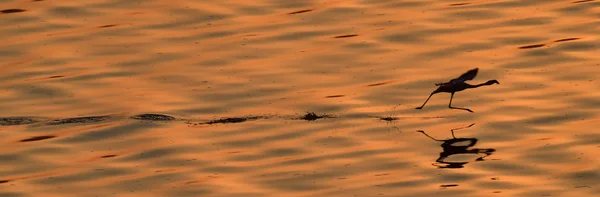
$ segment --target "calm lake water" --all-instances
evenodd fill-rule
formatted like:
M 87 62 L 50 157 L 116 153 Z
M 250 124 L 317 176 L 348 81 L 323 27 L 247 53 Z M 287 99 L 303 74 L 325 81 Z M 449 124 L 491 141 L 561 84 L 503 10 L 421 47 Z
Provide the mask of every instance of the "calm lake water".
M 600 104 L 600 0 L 492 0 L 488 1 L 348 0 L 271 0 L 137 1 L 99 0 L 78 1 L 28 0 L 0 0 L 0 147 L 0 197 L 74 196 L 345 196 L 442 196 L 447 197 L 488 196 L 597 196 L 600 192 Z M 416 110 L 436 87 L 436 83 L 448 81 L 473 68 L 479 68 L 479 75 L 468 83 L 479 84 L 495 78 L 501 83 L 455 93 L 452 106 L 472 109 L 474 113 L 448 108 L 450 93 L 435 94 L 422 110 Z

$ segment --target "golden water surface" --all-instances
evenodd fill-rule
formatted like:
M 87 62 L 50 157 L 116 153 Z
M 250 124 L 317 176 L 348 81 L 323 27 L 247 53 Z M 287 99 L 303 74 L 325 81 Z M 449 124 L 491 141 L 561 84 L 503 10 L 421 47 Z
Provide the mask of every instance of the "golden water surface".
M 459 1 L 409 0 L 88 0 L 82 1 L 50 0 L 0 0 L 0 197 L 57 196 L 292 196 L 461 196 L 598 196 L 600 192 L 600 80 L 600 0 L 469 0 Z M 455 93 L 452 106 L 472 109 L 474 113 L 448 108 L 450 93 L 435 94 L 422 110 L 416 109 L 436 87 L 434 83 L 445 82 L 473 68 L 479 68 L 478 77 L 467 83 L 478 84 L 494 78 L 501 83 Z

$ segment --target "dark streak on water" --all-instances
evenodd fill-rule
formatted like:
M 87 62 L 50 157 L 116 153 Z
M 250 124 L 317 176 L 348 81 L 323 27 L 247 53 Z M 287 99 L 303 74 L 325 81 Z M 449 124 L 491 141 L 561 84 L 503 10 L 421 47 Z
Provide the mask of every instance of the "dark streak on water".
M 372 84 L 366 85 L 370 87 L 371 87 L 384 85 L 389 83 L 391 82 L 383 82 L 379 83 Z
M 175 120 L 175 118 L 171 116 L 159 114 L 141 114 L 130 117 L 130 118 L 135 119 L 144 120 L 161 121 L 168 121 Z
M 451 4 L 448 6 L 457 6 L 468 5 L 472 3 L 454 3 L 456 4 Z
M 444 185 L 440 185 L 440 187 L 445 188 L 451 187 L 455 187 L 459 185 L 457 184 L 448 184 Z
M 183 184 L 186 185 L 187 185 L 200 182 L 201 181 L 188 181 Z
M 595 0 L 581 0 L 579 1 L 572 2 L 575 4 L 576 3 L 582 3 L 594 1 Z
M 6 10 L 1 10 L 0 12 L 4 14 L 15 13 L 22 12 L 26 11 L 22 9 L 4 9 Z
M 396 117 L 387 116 L 389 117 L 378 117 L 380 120 L 385 121 L 390 121 L 388 122 L 394 121 L 400 119 Z
M 112 24 L 108 25 L 98 26 L 98 28 L 105 28 L 117 26 L 117 24 Z
M 203 124 L 215 124 L 222 123 L 220 124 L 235 123 L 239 123 L 244 122 L 250 120 L 255 120 L 263 118 L 266 118 L 263 116 L 250 116 L 246 117 L 235 117 L 223 118 L 206 122 Z
M 53 76 L 47 77 L 51 79 L 56 78 L 61 78 L 65 76 L 60 75 L 57 75 Z
M 343 97 L 346 95 L 331 95 L 329 96 L 324 97 L 326 98 L 334 98 Z
M 205 122 L 196 123 L 188 122 L 189 125 L 194 125 L 210 124 L 208 125 L 215 124 L 223 124 L 236 123 L 240 123 L 252 120 L 265 119 L 269 118 L 269 116 L 248 116 L 244 117 L 227 117 L 209 121 Z M 307 112 L 306 114 L 300 117 L 291 119 L 300 119 L 309 121 L 313 121 L 318 119 L 329 118 L 335 118 L 334 116 L 328 115 L 327 114 L 319 115 L 313 112 Z
M 57 136 L 46 135 L 44 136 L 36 136 L 21 140 L 18 142 L 26 142 L 39 141 L 47 139 L 55 138 Z
M 5 118 L 0 118 L 0 125 L 5 126 L 18 125 L 29 124 L 37 122 L 37 121 L 31 118 L 25 117 L 3 117 Z
M 575 40 L 579 40 L 581 38 L 567 38 L 563 39 L 556 40 L 553 42 L 562 42 Z
M 400 119 L 401 118 L 410 118 L 408 117 L 399 117 L 387 116 L 383 117 L 379 116 L 372 116 L 370 117 L 376 118 L 382 121 L 392 122 Z M 412 118 L 429 119 L 438 119 L 455 118 L 452 116 L 431 116 L 429 117 L 410 117 Z
M 312 112 L 306 112 L 308 113 L 303 116 L 299 118 L 305 120 L 309 121 L 313 121 L 318 119 L 327 118 L 332 118 L 334 117 L 326 114 L 322 115 L 317 115 L 316 113 Z
M 356 34 L 347 34 L 349 35 L 344 35 L 336 36 L 333 38 L 346 38 L 359 36 Z
M 113 155 L 115 154 L 111 155 L 104 155 L 100 157 L 102 158 L 108 158 L 115 157 L 118 155 Z
M 56 125 L 78 123 L 91 123 L 104 121 L 111 116 L 89 116 L 87 117 L 82 117 L 58 119 L 52 120 L 45 124 L 50 125 Z M 245 122 L 249 120 L 266 119 L 271 116 L 249 116 L 239 117 L 227 117 L 205 122 L 200 122 L 194 123 L 188 120 L 187 124 L 194 125 L 225 123 L 238 123 Z M 0 119 L 0 126 L 6 126 L 28 124 L 39 122 L 38 120 L 26 117 L 5 117 Z M 169 121 L 178 120 L 175 117 L 161 114 L 140 114 L 128 117 L 132 119 L 154 121 Z M 301 119 L 310 121 L 325 118 L 337 118 L 337 117 L 325 114 L 319 115 L 313 112 L 307 112 L 306 114 L 300 117 L 292 118 L 290 119 Z M 376 118 L 385 121 L 394 121 L 399 119 L 399 117 L 393 117 L 389 116 L 385 117 L 376 116 L 372 116 L 372 118 Z M 452 117 L 438 116 L 433 117 L 418 117 L 423 119 L 440 118 L 450 118 Z M 332 95 L 325 98 L 332 98 L 343 97 L 346 95 Z
M 518 48 L 520 49 L 526 49 L 537 48 L 545 46 L 545 44 L 534 44 L 536 45 L 532 45 L 522 46 Z
M 314 11 L 311 9 L 305 9 L 307 10 L 303 10 L 287 13 L 290 15 L 298 14 L 307 12 Z
M 0 184 L 6 183 L 11 181 L 9 180 L 0 180 Z
M 106 120 L 109 116 L 87 116 L 89 117 L 84 117 L 70 118 L 54 120 L 53 122 L 47 124 L 54 125 L 66 124 L 77 123 L 85 123 L 98 122 Z

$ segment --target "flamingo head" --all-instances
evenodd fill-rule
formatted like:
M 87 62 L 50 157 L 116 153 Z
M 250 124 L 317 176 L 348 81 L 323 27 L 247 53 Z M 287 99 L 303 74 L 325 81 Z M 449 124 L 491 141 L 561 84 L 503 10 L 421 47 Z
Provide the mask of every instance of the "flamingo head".
M 490 85 L 493 84 L 501 84 L 496 80 L 490 80 L 485 83 Z

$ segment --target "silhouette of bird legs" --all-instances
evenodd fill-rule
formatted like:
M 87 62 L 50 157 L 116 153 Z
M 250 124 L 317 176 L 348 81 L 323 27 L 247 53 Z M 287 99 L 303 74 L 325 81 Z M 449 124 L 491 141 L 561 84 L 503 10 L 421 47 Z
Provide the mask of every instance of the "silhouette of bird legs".
M 414 108 L 417 109 L 422 109 L 428 101 L 433 95 L 437 93 L 438 92 L 432 92 L 426 100 L 422 105 L 422 106 Z
M 467 108 L 465 108 L 455 107 L 451 106 L 453 97 L 454 96 L 454 92 L 452 92 L 451 95 L 450 101 L 448 107 L 451 109 L 460 109 L 468 111 L 472 113 L 473 113 L 473 111 Z
M 451 96 L 448 107 L 451 109 L 459 109 L 468 111 L 472 113 L 473 113 L 473 111 L 467 108 L 465 108 L 455 107 L 451 106 L 454 94 L 456 93 L 452 91 Z M 435 91 L 433 92 L 432 92 L 426 100 L 422 105 L 422 106 L 415 108 L 416 109 L 422 109 L 428 101 L 432 96 L 433 95 L 437 93 L 440 93 Z

